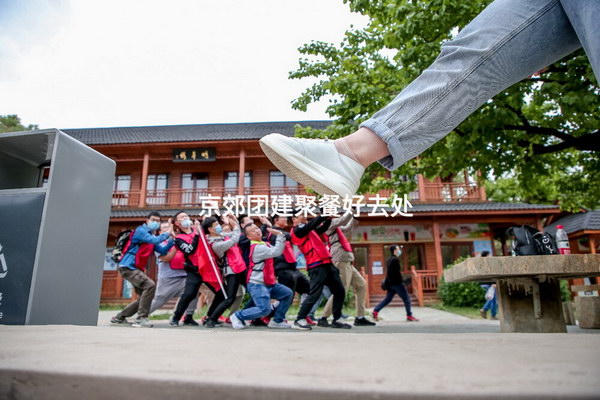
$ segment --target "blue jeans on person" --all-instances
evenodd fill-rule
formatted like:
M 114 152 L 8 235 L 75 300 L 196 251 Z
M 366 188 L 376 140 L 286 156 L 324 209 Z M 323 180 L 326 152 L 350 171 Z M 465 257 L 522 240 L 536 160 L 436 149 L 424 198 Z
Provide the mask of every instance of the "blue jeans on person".
M 390 155 L 378 161 L 388 169 L 393 170 L 418 155 L 448 134 L 479 107 L 501 91 L 582 47 L 590 60 L 596 79 L 600 81 L 600 0 L 495 0 L 450 41 L 444 44 L 437 59 L 393 100 L 360 126 L 371 130 L 387 144 Z
M 486 302 L 482 308 L 483 311 L 486 311 L 491 310 L 491 316 L 494 317 L 498 314 L 497 313 L 498 308 L 496 295 L 494 293 L 494 297 L 491 299 L 486 301 Z
M 260 284 L 248 283 L 247 290 L 251 297 L 252 301 L 248 303 L 248 307 L 234 314 L 241 320 L 254 320 L 271 314 L 271 299 L 279 300 L 279 304 L 275 311 L 273 318 L 275 322 L 280 323 L 284 321 L 287 312 L 291 304 L 293 297 L 293 292 L 287 287 L 277 283 L 272 286 L 268 286 Z
M 386 306 L 392 301 L 394 295 L 396 294 L 403 300 L 405 307 L 407 316 L 412 316 L 411 307 L 411 303 L 410 298 L 404 284 L 400 283 L 402 284 L 392 285 L 388 288 L 386 296 L 374 309 L 374 312 L 378 312 Z
M 313 319 L 314 319 L 315 315 L 316 312 L 321 304 L 322 304 L 323 300 L 329 299 L 332 295 L 331 291 L 328 286 L 324 286 L 323 289 L 320 299 L 313 306 L 308 315 Z

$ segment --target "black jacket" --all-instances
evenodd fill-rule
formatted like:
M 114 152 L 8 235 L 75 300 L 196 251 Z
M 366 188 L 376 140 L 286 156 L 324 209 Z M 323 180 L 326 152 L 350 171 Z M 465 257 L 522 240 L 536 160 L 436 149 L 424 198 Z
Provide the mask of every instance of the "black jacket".
M 397 285 L 403 283 L 400 266 L 400 262 L 399 258 L 395 256 L 391 256 L 387 261 L 387 279 L 389 285 Z

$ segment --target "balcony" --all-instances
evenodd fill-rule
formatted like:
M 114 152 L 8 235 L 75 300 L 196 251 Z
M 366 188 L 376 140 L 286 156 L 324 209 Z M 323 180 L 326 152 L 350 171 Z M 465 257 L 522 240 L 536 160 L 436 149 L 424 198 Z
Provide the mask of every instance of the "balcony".
M 433 203 L 446 202 L 477 202 L 486 200 L 485 190 L 474 183 L 450 182 L 424 182 L 420 200 L 425 203 L 429 202 Z

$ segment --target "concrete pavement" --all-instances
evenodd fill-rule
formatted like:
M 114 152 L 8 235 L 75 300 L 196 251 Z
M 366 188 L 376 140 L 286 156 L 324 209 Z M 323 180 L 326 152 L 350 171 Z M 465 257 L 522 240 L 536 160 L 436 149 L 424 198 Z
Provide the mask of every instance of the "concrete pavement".
M 19 399 L 102 399 L 109 398 L 162 399 L 166 398 L 239 399 L 319 399 L 464 398 L 600 398 L 600 336 L 597 331 L 572 328 L 568 334 L 500 334 L 498 321 L 473 320 L 429 308 L 415 309 L 415 315 L 422 320 L 417 323 L 404 322 L 404 310 L 386 307 L 381 314 L 384 320 L 375 328 L 356 327 L 349 331 L 321 328 L 308 332 L 255 328 L 238 331 L 228 328 L 170 328 L 166 319 L 151 329 L 108 326 L 106 322 L 112 312 L 101 312 L 99 327 L 57 326 L 0 326 L 0 398 Z

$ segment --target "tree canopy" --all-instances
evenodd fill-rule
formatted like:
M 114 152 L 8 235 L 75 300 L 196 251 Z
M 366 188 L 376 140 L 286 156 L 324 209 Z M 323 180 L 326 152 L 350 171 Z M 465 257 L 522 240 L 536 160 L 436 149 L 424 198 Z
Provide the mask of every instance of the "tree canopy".
M 16 115 L 0 115 L 0 132 L 14 132 L 37 129 L 39 127 L 36 125 L 30 125 L 24 126 L 21 122 L 20 118 Z
M 384 177 L 384 169 L 378 165 L 371 165 L 363 178 L 360 190 L 372 192 L 379 189 L 394 188 L 401 194 L 414 189 L 415 181 L 405 178 L 421 174 L 429 178 L 437 177 L 450 178 L 466 170 L 487 187 L 490 199 L 500 201 L 525 201 L 535 203 L 559 203 L 563 210 L 576 210 L 581 207 L 594 208 L 600 206 L 600 88 L 585 53 L 580 50 L 500 93 L 481 107 L 443 139 L 419 156 L 392 172 L 391 178 Z M 458 0 L 344 0 L 352 11 L 362 13 L 370 19 L 365 29 L 349 29 L 340 45 L 316 41 L 303 45 L 298 51 L 303 55 L 296 70 L 289 73 L 291 79 L 318 78 L 316 82 L 291 103 L 294 109 L 306 110 L 309 105 L 324 98 L 330 101 L 327 111 L 334 123 L 322 131 L 305 128 L 296 128 L 301 136 L 337 138 L 353 132 L 360 123 L 384 106 L 435 60 L 443 43 L 449 40 L 489 4 L 489 0 L 462 1 Z

